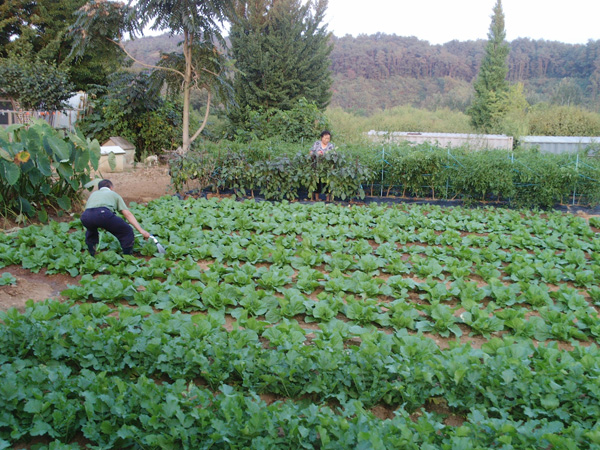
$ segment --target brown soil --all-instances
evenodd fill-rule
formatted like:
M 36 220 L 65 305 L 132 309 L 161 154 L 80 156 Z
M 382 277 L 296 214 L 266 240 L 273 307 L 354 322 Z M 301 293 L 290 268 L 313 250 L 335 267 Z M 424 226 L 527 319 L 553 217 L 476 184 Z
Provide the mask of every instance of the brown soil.
M 13 275 L 16 279 L 16 284 L 12 285 L 0 286 L 0 311 L 6 311 L 11 308 L 15 308 L 21 312 L 24 312 L 26 302 L 30 299 L 36 302 L 48 299 L 60 299 L 60 293 L 67 288 L 69 284 L 76 284 L 77 280 L 67 275 L 57 274 L 51 275 L 47 275 L 43 272 L 37 273 L 33 273 L 18 266 L 11 266 L 0 269 L 0 274 L 7 272 Z
M 170 177 L 168 171 L 168 166 L 163 165 L 149 167 L 139 166 L 123 172 L 116 173 L 104 174 L 105 177 L 111 180 L 114 186 L 114 190 L 122 196 L 126 203 L 134 202 L 139 203 L 147 203 L 152 200 L 162 196 L 174 193 L 170 185 Z

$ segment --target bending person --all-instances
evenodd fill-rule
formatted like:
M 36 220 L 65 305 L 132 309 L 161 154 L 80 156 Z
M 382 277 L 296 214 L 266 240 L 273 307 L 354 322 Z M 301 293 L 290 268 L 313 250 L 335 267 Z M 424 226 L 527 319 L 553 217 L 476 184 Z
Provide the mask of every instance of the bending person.
M 104 179 L 98 183 L 98 190 L 91 194 L 86 204 L 85 210 L 81 216 L 81 221 L 86 229 L 85 241 L 89 252 L 94 257 L 99 239 L 98 229 L 103 229 L 114 235 L 119 241 L 124 254 L 132 254 L 134 242 L 134 234 L 132 228 L 121 218 L 115 212 L 120 212 L 131 225 L 142 234 L 145 239 L 149 238 L 150 234 L 140 226 L 136 218 L 127 207 L 121 196 L 117 193 L 113 191 L 113 185 L 110 180 Z

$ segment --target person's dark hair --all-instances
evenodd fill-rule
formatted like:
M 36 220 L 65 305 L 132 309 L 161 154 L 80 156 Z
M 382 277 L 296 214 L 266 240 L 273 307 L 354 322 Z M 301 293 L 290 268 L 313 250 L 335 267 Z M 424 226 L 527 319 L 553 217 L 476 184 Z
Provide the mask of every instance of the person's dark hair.
M 325 130 L 321 132 L 320 136 L 322 139 L 325 135 L 329 135 L 331 138 L 331 132 L 327 130 Z
M 113 186 L 112 182 L 111 181 L 107 179 L 102 179 L 98 184 L 98 189 L 100 189 L 104 187 L 112 188 Z

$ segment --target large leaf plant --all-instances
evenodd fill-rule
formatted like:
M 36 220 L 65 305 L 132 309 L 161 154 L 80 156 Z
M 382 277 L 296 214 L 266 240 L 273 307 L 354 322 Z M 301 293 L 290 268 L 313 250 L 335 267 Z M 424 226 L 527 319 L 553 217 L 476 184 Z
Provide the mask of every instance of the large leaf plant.
M 90 180 L 91 170 L 97 169 L 100 156 L 100 146 L 98 141 L 86 139 L 78 132 L 65 134 L 54 129 L 43 120 L 38 120 L 28 127 L 20 124 L 12 125 L 5 129 L 0 128 L 0 215 L 16 217 L 18 221 L 24 221 L 37 214 L 37 218 L 42 221 L 47 221 L 49 211 L 61 212 L 71 210 L 73 200 L 79 200 L 79 193 Z

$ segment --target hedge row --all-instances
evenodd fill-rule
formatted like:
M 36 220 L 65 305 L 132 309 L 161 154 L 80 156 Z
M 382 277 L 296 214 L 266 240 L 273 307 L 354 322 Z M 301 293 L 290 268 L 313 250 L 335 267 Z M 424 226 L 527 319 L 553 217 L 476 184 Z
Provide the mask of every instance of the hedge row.
M 280 156 L 258 160 L 254 160 L 245 152 L 228 153 L 223 156 L 207 153 L 199 153 L 193 152 L 171 162 L 171 171 L 172 183 L 177 191 L 189 189 L 203 189 L 210 186 L 215 191 L 232 190 L 239 196 L 254 196 L 255 192 L 267 199 L 279 200 L 286 199 L 291 200 L 299 198 L 302 192 L 310 197 L 314 192 L 326 193 L 332 200 L 337 199 L 347 200 L 357 196 L 364 197 L 364 192 L 360 184 L 370 177 L 369 169 L 344 153 L 332 152 L 320 157 L 311 156 L 304 152 L 299 152 L 292 157 Z
M 362 198 L 365 194 L 413 198 L 446 199 L 460 199 L 464 201 L 488 201 L 505 202 L 513 206 L 549 208 L 557 204 L 574 203 L 593 207 L 600 203 L 600 160 L 582 155 L 565 155 L 543 154 L 533 150 L 510 152 L 503 150 L 474 151 L 459 149 L 448 150 L 428 145 L 378 148 L 346 147 L 319 158 L 310 157 L 307 150 L 288 145 L 284 147 L 253 143 L 224 150 L 214 147 L 194 152 L 171 162 L 172 182 L 177 191 L 212 187 L 213 191 L 231 190 L 242 196 L 258 194 L 268 199 L 295 199 L 317 191 L 320 184 L 324 192 L 338 199 Z

